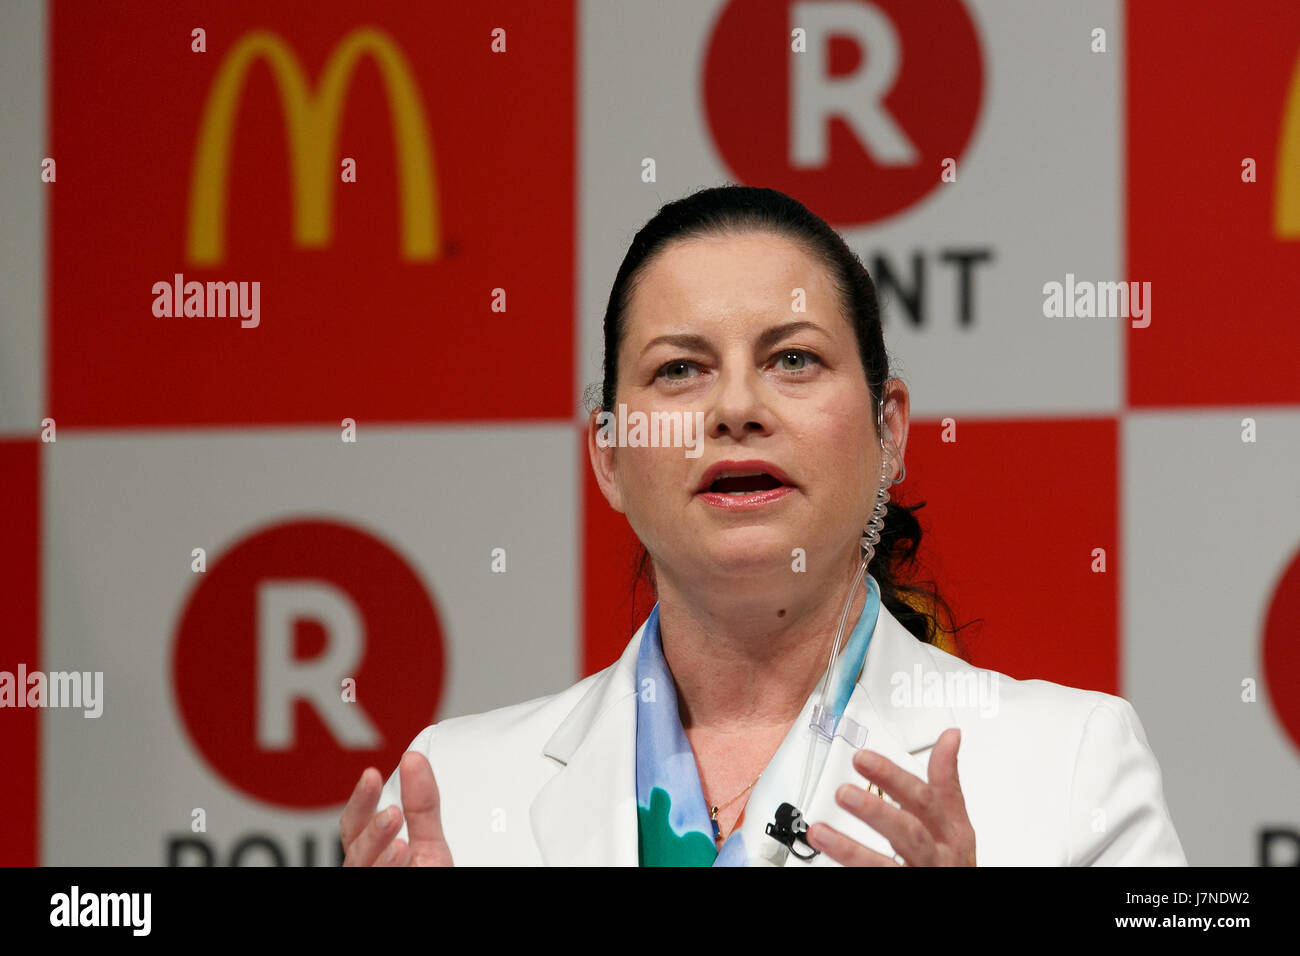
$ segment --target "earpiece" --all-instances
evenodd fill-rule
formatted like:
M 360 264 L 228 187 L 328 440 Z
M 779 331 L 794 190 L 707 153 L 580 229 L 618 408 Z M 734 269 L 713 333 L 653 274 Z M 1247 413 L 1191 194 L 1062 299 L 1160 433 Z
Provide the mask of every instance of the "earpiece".
M 898 456 L 901 467 L 899 476 L 888 483 L 896 485 L 903 481 L 906 475 L 906 464 L 901 460 L 893 434 L 883 415 L 884 402 L 877 406 L 877 416 L 878 430 L 881 434 L 882 462 L 882 481 L 889 480 L 885 477 L 893 459 Z
M 899 477 L 893 479 L 890 483 L 896 485 L 902 482 L 906 475 L 906 463 L 902 461 L 892 433 L 887 424 L 882 424 L 883 433 L 881 440 L 883 471 L 887 473 L 893 463 L 897 460 L 900 467 Z

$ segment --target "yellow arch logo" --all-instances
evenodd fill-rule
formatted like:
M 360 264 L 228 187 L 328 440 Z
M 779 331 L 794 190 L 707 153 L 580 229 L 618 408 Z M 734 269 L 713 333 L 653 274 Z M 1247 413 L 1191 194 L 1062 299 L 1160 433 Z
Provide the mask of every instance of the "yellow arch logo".
M 401 248 L 404 259 L 419 261 L 435 260 L 440 251 L 439 221 L 434 188 L 434 170 L 425 116 L 411 70 L 395 42 L 379 29 L 363 28 L 350 33 L 330 54 L 314 96 L 295 52 L 277 35 L 264 29 L 250 32 L 238 41 L 222 63 L 209 94 L 199 130 L 191 180 L 187 254 L 190 261 L 200 265 L 216 263 L 225 255 L 225 211 L 233 120 L 248 70 L 258 58 L 265 58 L 272 71 L 287 120 L 293 187 L 293 233 L 300 246 L 324 247 L 330 239 L 333 206 L 338 130 L 343 98 L 360 57 L 369 53 L 381 69 L 388 97 L 397 148 L 396 162 L 401 196 Z
M 1300 59 L 1298 57 L 1286 100 L 1279 145 L 1278 174 L 1275 198 L 1275 232 L 1280 239 L 1300 239 Z

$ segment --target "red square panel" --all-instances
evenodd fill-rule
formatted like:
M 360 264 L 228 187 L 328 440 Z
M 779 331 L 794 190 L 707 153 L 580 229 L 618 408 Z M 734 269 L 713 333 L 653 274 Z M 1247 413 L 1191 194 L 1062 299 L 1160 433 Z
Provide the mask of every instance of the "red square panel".
M 40 443 L 33 441 L 0 441 L 0 501 L 5 502 L 0 514 L 0 579 L 5 582 L 4 620 L 0 625 L 0 670 L 16 676 L 22 664 L 28 674 L 42 669 L 39 648 L 39 521 Z M 0 713 L 0 767 L 4 768 L 5 783 L 0 788 L 0 819 L 6 821 L 0 831 L 0 866 L 31 866 L 37 864 L 38 800 L 39 771 L 38 760 L 39 709 L 5 707 Z M 26 687 L 15 687 L 18 693 L 26 694 Z
M 58 175 L 51 187 L 50 382 L 52 411 L 60 425 L 96 426 L 261 423 L 568 419 L 572 407 L 574 10 L 571 2 L 526 5 L 314 2 L 306 4 L 148 2 L 100 5 L 58 1 L 52 5 L 50 150 Z M 208 282 L 259 282 L 257 326 L 238 317 L 163 317 L 155 283 L 173 283 L 176 274 L 203 286 L 203 312 L 227 302 Z M 205 29 L 206 52 L 192 50 L 195 28 Z M 504 29 L 505 52 L 493 52 L 493 30 Z M 346 159 L 355 160 L 355 182 L 344 181 Z
M 638 576 L 641 546 L 624 515 L 612 509 L 600 490 L 591 466 L 584 428 L 578 467 L 582 482 L 582 588 L 584 639 L 582 666 L 584 675 L 595 673 L 617 660 L 636 630 L 654 607 L 656 599 L 647 577 Z
M 1151 282 L 1152 305 L 1150 326 L 1128 329 L 1128 393 L 1131 406 L 1227 405 L 1300 402 L 1300 376 L 1295 369 L 1300 342 L 1296 303 L 1300 290 L 1300 5 L 1291 0 L 1264 0 L 1248 7 L 1226 0 L 1188 4 L 1170 0 L 1127 3 L 1128 279 Z M 1243 182 L 1243 160 L 1255 161 L 1256 182 Z
M 959 634 L 960 645 L 971 662 L 1022 679 L 1036 678 L 1116 694 L 1119 654 L 1118 611 L 1121 554 L 1118 533 L 1117 422 L 1112 419 L 1053 419 L 1037 421 L 961 421 L 956 424 L 956 442 L 942 442 L 938 425 L 913 422 L 907 444 L 908 477 L 892 497 L 907 504 L 926 503 L 916 514 L 924 531 L 921 560 L 925 578 L 934 578 L 960 623 L 979 621 Z M 1105 549 L 1105 573 L 1094 572 L 1094 549 Z

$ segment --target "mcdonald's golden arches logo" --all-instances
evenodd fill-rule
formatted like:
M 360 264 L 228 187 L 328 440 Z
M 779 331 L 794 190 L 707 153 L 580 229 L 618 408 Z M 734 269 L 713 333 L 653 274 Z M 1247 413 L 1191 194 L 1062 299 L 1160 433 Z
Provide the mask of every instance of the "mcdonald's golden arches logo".
M 1300 239 L 1300 57 L 1298 55 L 1285 103 L 1279 146 L 1278 175 L 1275 196 L 1275 233 L 1279 239 Z
M 187 242 L 188 260 L 200 265 L 217 263 L 224 257 L 226 207 L 232 126 L 248 70 L 261 57 L 272 70 L 287 120 L 292 178 L 293 234 L 298 245 L 323 248 L 330 241 L 340 112 L 351 78 L 362 55 L 371 55 L 382 72 L 393 125 L 401 205 L 401 256 L 410 261 L 436 260 L 441 247 L 433 161 L 424 109 L 410 67 L 392 37 L 369 26 L 349 33 L 334 49 L 324 67 L 314 95 L 296 54 L 278 35 L 266 30 L 254 30 L 241 37 L 223 60 L 210 91 L 199 129 L 192 171 Z

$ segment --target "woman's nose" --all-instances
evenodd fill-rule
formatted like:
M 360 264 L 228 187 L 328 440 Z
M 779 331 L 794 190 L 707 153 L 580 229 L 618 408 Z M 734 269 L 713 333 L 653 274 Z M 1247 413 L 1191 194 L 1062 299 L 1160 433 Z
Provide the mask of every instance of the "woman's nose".
M 713 403 L 706 416 L 706 433 L 711 437 L 718 437 L 725 434 L 735 438 L 748 434 L 765 434 L 770 428 L 770 414 L 763 399 L 761 378 L 757 373 L 746 370 L 738 372 L 723 372 L 714 394 Z

